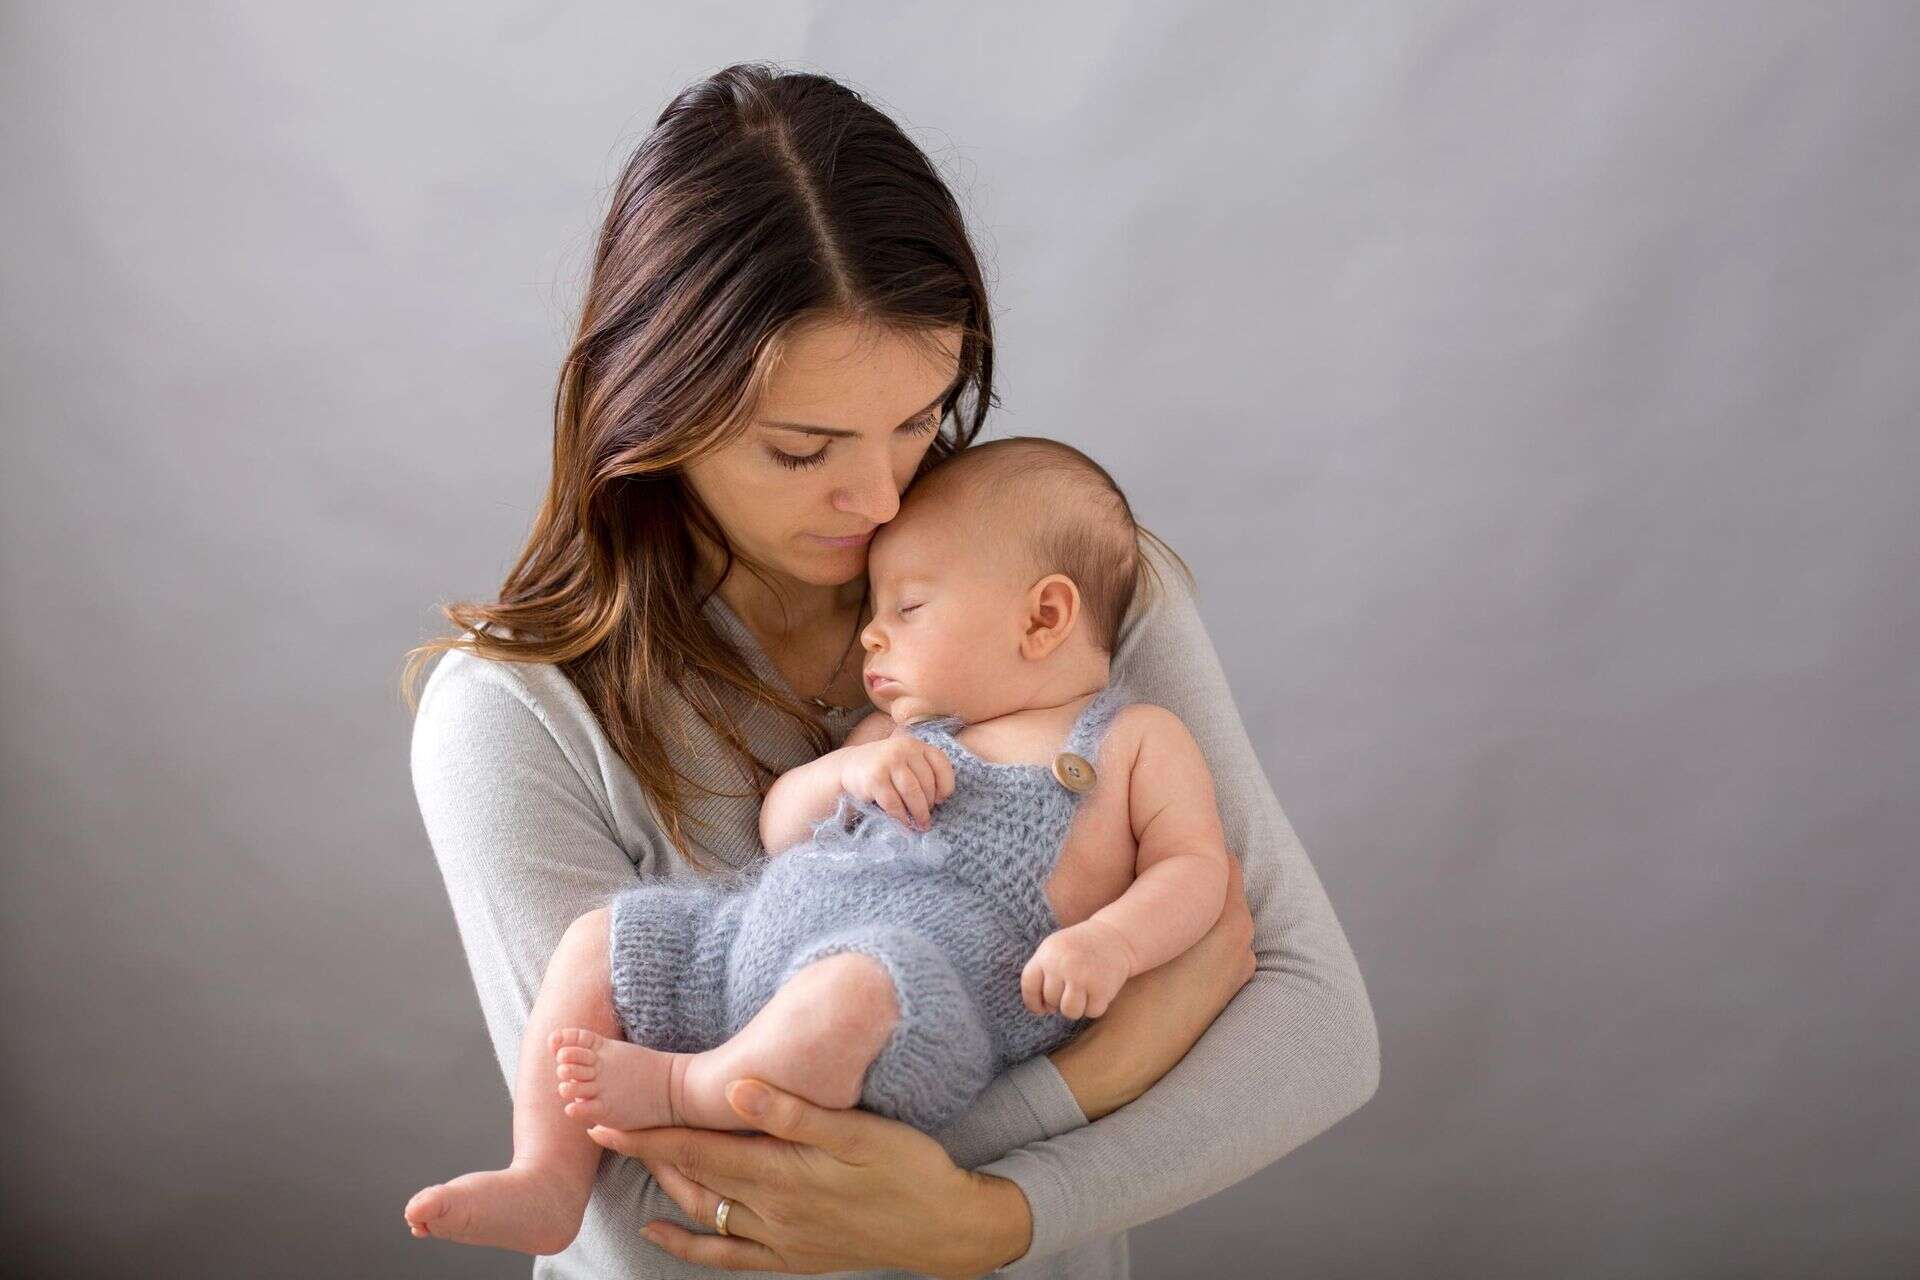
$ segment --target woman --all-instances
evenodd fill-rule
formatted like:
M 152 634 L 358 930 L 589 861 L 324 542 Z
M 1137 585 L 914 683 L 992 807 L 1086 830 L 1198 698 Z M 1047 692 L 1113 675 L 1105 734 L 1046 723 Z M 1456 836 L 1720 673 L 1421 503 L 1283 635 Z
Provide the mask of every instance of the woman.
M 503 1072 L 515 1084 L 518 1041 L 544 966 L 568 922 L 642 876 L 680 882 L 758 858 L 757 801 L 774 776 L 839 743 L 868 708 L 855 643 L 865 619 L 865 544 L 922 468 L 973 441 L 991 403 L 992 333 L 981 274 L 956 204 L 922 153 L 884 116 L 829 78 L 732 66 L 676 97 L 628 164 L 603 227 L 577 334 L 559 382 L 551 484 L 526 546 L 494 603 L 446 609 L 465 634 L 416 649 L 407 676 L 445 649 L 421 696 L 412 752 L 415 784 Z M 1208 636 L 1169 563 L 1129 616 L 1114 656 L 1114 679 L 1180 715 L 1206 750 L 1230 846 L 1245 866 L 1253 914 L 1236 868 L 1225 911 L 1200 945 L 1137 979 L 1069 1044 L 1007 1071 L 966 1115 L 935 1137 L 864 1111 L 829 1111 L 774 1089 L 738 1133 L 677 1129 L 594 1134 L 612 1152 L 575 1245 L 535 1264 L 536 1277 L 693 1277 L 712 1267 L 773 1272 L 889 1269 L 966 1276 L 1021 1262 L 1020 1275 L 1125 1277 L 1127 1226 L 1168 1213 L 1254 1172 L 1336 1121 L 1371 1096 L 1378 1068 L 1374 1019 L 1344 934 L 1248 743 Z

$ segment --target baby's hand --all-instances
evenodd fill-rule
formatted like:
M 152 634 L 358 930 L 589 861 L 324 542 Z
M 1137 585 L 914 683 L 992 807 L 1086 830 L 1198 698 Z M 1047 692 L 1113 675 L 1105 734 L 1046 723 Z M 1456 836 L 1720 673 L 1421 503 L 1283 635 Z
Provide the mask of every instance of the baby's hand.
M 1039 946 L 1021 974 L 1022 1001 L 1038 1016 L 1057 1011 L 1068 1018 L 1100 1017 L 1132 973 L 1132 953 L 1123 934 L 1105 921 L 1090 919 L 1050 934 Z
M 840 780 L 841 788 L 857 800 L 870 801 L 904 824 L 923 830 L 930 828 L 931 807 L 950 797 L 955 785 L 951 762 L 942 750 L 910 734 L 898 733 L 888 738 L 846 749 Z

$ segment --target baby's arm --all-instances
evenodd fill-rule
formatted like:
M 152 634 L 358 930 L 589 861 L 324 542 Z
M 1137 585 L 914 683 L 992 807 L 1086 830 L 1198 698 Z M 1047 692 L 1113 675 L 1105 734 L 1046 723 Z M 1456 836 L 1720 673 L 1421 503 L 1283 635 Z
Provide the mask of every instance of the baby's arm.
M 1135 704 L 1122 712 L 1136 728 L 1134 757 L 1126 769 L 1129 819 L 1137 850 L 1134 881 L 1121 896 L 1077 924 L 1061 929 L 1044 940 L 1022 972 L 1023 1002 L 1036 1014 L 1058 1012 L 1069 1018 L 1100 1017 L 1127 980 L 1181 954 L 1209 931 L 1224 905 L 1230 870 L 1210 772 L 1195 740 L 1177 715 L 1152 704 Z
M 806 837 L 814 823 L 832 814 L 842 788 L 841 775 L 845 750 L 888 737 L 896 727 L 891 717 L 877 711 L 862 720 L 849 734 L 843 745 L 781 775 L 771 787 L 760 809 L 760 835 L 763 848 L 770 854 L 781 852 Z
M 1224 905 L 1228 877 L 1227 853 L 1210 773 L 1196 740 L 1175 713 L 1151 704 L 1136 704 L 1133 714 L 1143 720 L 1138 749 L 1128 777 L 1130 821 L 1138 847 L 1133 884 L 1121 896 L 1089 917 L 1114 927 L 1126 940 L 1133 960 L 1129 976 L 1147 971 L 1177 956 L 1209 931 Z

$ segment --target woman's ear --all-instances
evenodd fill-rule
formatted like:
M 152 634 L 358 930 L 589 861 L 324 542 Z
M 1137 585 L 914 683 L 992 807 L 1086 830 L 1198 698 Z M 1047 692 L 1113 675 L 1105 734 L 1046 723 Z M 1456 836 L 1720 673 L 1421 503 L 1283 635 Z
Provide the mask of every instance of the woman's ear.
M 1041 660 L 1059 647 L 1077 624 L 1081 611 L 1081 601 L 1077 586 L 1067 575 L 1056 573 L 1042 578 L 1030 589 L 1027 599 L 1027 612 L 1020 647 L 1021 655 L 1028 660 Z

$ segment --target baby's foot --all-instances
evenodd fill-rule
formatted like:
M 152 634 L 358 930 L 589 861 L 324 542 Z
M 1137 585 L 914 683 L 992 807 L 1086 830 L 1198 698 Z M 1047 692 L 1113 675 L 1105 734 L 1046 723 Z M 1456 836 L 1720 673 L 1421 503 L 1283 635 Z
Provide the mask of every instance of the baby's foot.
M 578 1235 L 592 1184 L 572 1185 L 561 1173 L 517 1162 L 506 1169 L 465 1174 L 449 1182 L 428 1187 L 415 1194 L 405 1207 L 405 1216 L 414 1235 L 515 1250 L 536 1255 L 560 1253 Z
M 563 1028 L 550 1037 L 565 1115 L 586 1124 L 625 1130 L 684 1124 L 683 1110 L 677 1097 L 687 1055 L 671 1054 L 608 1038 L 584 1028 Z

